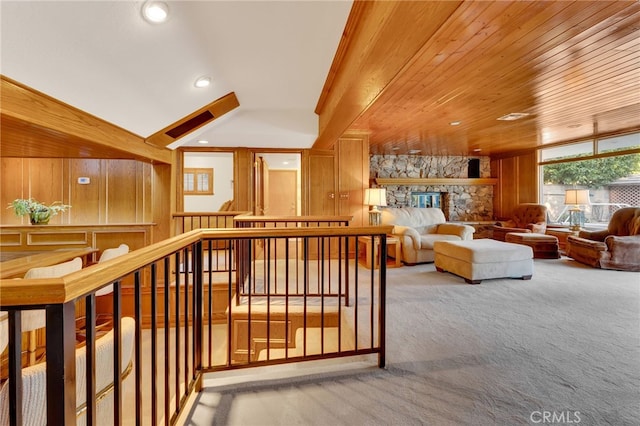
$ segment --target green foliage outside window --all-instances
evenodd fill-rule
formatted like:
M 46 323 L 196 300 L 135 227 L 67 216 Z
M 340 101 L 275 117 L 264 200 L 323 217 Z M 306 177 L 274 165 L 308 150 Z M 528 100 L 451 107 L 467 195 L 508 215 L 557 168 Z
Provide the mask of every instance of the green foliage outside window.
M 618 179 L 635 174 L 640 173 L 640 154 L 632 154 L 613 157 L 607 157 L 588 160 L 546 165 L 543 167 L 544 179 L 545 184 L 572 185 L 582 185 L 591 188 L 597 188 L 610 183 Z

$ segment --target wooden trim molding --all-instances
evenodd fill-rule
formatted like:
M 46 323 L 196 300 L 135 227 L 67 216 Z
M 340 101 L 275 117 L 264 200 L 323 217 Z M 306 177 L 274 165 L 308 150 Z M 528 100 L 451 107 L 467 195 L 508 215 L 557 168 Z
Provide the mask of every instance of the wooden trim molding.
M 230 92 L 222 97 L 217 99 L 205 106 L 148 137 L 145 141 L 149 144 L 161 147 L 166 147 L 178 139 L 192 132 L 216 119 L 239 106 L 239 102 L 234 92 Z
M 377 185 L 418 185 L 422 186 L 431 185 L 495 185 L 499 182 L 497 178 L 375 178 L 374 180 Z
M 0 154 L 4 157 L 77 158 L 122 158 L 171 164 L 171 150 L 146 145 L 143 138 L 108 122 L 3 76 L 0 76 L 1 94 L 0 108 L 2 144 L 0 146 Z

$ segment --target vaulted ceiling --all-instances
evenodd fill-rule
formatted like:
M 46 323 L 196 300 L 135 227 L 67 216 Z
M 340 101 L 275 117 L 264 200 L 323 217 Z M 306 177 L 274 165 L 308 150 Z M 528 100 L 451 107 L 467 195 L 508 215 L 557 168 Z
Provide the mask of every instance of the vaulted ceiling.
M 144 139 L 232 92 L 237 95 L 239 107 L 175 141 L 172 146 L 200 146 L 198 139 L 210 140 L 209 146 L 241 146 L 265 148 L 330 148 L 340 135 L 349 131 L 369 133 L 372 153 L 407 153 L 413 150 L 424 154 L 503 155 L 543 145 L 624 130 L 640 130 L 640 2 L 634 1 L 443 1 L 399 2 L 302 1 L 298 2 L 231 1 L 169 2 L 169 20 L 163 24 L 150 24 L 140 18 L 140 1 L 85 2 L 29 1 L 1 1 L 0 6 L 2 75 L 122 128 Z M 196 89 L 192 82 L 200 75 L 211 75 L 214 83 L 207 89 Z M 496 120 L 510 113 L 523 113 L 525 117 L 514 121 Z M 65 136 L 48 133 L 63 146 Z M 47 131 L 38 133 L 37 138 L 47 138 Z M 18 130 L 21 124 L 9 122 Z

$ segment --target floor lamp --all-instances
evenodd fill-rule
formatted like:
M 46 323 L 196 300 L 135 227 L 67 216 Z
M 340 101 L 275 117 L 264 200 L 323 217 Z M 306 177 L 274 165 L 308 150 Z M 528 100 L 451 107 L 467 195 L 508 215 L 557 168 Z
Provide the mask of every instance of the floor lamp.
M 373 206 L 369 212 L 369 224 L 373 226 L 380 225 L 381 221 L 381 214 L 380 210 L 378 210 L 377 206 L 386 206 L 386 188 L 369 188 L 365 190 L 364 203 L 366 205 Z
M 583 223 L 583 216 L 581 208 L 580 210 L 580 205 L 586 205 L 590 204 L 589 195 L 589 189 L 567 189 L 565 193 L 565 205 L 575 205 L 569 210 L 570 218 L 570 229 L 573 231 L 579 231 Z

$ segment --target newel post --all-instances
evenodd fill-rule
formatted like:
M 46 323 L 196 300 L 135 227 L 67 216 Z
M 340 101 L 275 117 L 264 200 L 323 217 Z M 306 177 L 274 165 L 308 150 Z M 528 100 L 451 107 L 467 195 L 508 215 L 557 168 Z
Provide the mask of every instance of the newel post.
M 46 377 L 47 413 L 47 423 L 51 425 L 76 425 L 76 399 L 75 332 L 75 303 L 71 301 L 63 304 L 50 305 L 46 306 L 46 352 L 47 356 Z

